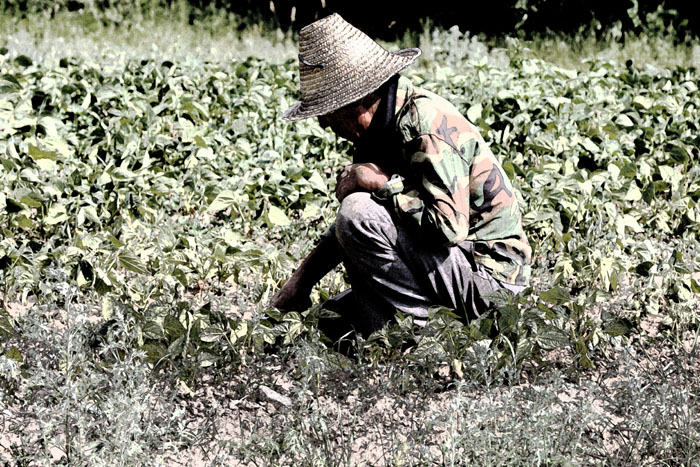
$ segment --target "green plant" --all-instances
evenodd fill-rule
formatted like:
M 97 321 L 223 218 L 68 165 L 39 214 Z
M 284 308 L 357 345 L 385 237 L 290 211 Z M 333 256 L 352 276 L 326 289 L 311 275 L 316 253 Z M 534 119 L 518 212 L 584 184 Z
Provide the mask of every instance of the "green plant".
M 223 55 L 224 44 L 243 44 L 247 36 L 145 19 L 130 31 L 57 14 L 53 23 L 37 17 L 35 42 L 22 19 L 0 18 L 10 32 L 0 45 L 0 175 L 0 387 L 12 437 L 10 453 L 0 452 L 3 462 L 138 463 L 164 464 L 200 451 L 206 462 L 253 462 L 259 465 L 384 463 L 389 464 L 557 464 L 584 459 L 620 464 L 658 460 L 690 464 L 697 458 L 696 353 L 700 283 L 697 269 L 700 172 L 693 162 L 698 156 L 698 69 L 685 60 L 692 48 L 652 39 L 675 58 L 663 62 L 648 54 L 627 63 L 633 42 L 610 46 L 611 59 L 580 60 L 585 40 L 565 44 L 577 62 L 575 68 L 539 58 L 552 42 L 499 41 L 502 49 L 457 30 L 424 32 L 427 62 L 406 73 L 418 84 L 450 98 L 480 129 L 517 187 L 535 258 L 532 286 L 517 297 L 504 293 L 491 297 L 495 308 L 472 322 L 443 309 L 434 309 L 426 326 L 418 329 L 407 315 L 366 339 L 348 336 L 346 354 L 337 353 L 319 329 L 322 301 L 346 287 L 342 270 L 333 271 L 313 293 L 313 308 L 283 315 L 266 303 L 333 218 L 337 205 L 331 194 L 336 170 L 347 161 L 347 145 L 309 121 L 291 125 L 278 117 L 298 97 L 294 53 L 282 35 L 260 39 L 270 49 L 281 44 L 283 60 Z M 82 35 L 103 40 L 86 55 L 57 56 L 62 39 L 82 44 Z M 261 385 L 280 392 L 287 405 L 260 397 Z M 134 43 L 153 27 L 154 49 Z M 209 34 L 213 50 L 195 49 Z M 660 357 L 664 359 L 652 372 L 646 366 Z

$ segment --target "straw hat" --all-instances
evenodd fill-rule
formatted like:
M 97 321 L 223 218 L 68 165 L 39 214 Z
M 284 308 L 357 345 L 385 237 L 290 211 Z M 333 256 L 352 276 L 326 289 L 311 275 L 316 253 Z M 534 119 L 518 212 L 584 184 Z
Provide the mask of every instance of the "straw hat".
M 283 114 L 283 118 L 290 120 L 297 120 L 324 115 L 356 101 L 373 92 L 394 75 L 414 62 L 421 52 L 418 48 L 409 48 L 390 53 L 365 34 L 347 22 L 339 14 L 333 14 L 301 28 L 299 43 L 300 52 L 299 58 L 301 101 L 290 108 Z

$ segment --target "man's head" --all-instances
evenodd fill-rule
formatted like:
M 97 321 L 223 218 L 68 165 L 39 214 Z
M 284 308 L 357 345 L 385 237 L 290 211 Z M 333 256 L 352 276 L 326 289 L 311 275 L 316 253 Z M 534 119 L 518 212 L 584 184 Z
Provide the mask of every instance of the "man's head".
M 300 32 L 299 58 L 301 101 L 286 111 L 283 116 L 286 120 L 298 120 L 314 117 L 325 116 L 320 120 L 342 136 L 350 135 L 351 141 L 357 134 L 349 129 L 341 128 L 339 133 L 335 129 L 340 127 L 337 117 L 339 113 L 343 122 L 350 120 L 363 121 L 361 108 L 369 109 L 372 105 L 364 100 L 393 76 L 414 62 L 421 52 L 415 48 L 404 49 L 396 52 L 389 52 L 359 30 L 345 21 L 337 13 L 305 26 Z
M 345 106 L 330 113 L 318 116 L 318 121 L 322 128 L 331 128 L 335 134 L 352 142 L 357 143 L 367 130 L 378 107 L 381 99 L 378 93 L 374 92 L 366 96 L 358 101 Z

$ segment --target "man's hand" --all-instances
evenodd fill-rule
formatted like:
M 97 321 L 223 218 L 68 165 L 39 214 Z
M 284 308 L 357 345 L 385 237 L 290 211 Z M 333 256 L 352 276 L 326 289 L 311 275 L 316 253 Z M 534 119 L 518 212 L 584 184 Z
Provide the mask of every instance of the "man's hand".
M 298 310 L 299 311 L 308 309 L 311 306 L 310 291 L 304 290 L 298 286 L 298 282 L 292 278 L 285 284 L 271 300 L 270 305 L 284 311 Z
M 390 179 L 375 163 L 359 163 L 346 166 L 341 173 L 337 177 L 336 194 L 337 199 L 342 202 L 345 197 L 351 193 L 358 191 L 366 191 L 373 192 L 379 190 Z

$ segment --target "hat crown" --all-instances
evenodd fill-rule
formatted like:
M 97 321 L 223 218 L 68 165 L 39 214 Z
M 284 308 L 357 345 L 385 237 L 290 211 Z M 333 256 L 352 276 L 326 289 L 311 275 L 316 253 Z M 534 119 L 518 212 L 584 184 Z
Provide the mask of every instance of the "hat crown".
M 354 68 L 360 65 L 364 55 L 378 48 L 385 50 L 363 32 L 348 23 L 336 13 L 328 17 L 311 24 L 301 30 L 299 45 L 301 58 L 305 59 L 306 63 L 300 61 L 300 68 L 310 66 L 307 64 L 322 64 L 329 67 L 329 71 L 335 67 L 342 66 L 346 68 Z
M 389 52 L 364 33 L 347 22 L 339 14 L 333 14 L 301 28 L 299 42 L 299 62 L 301 102 L 286 111 L 283 117 L 290 120 L 296 120 L 325 114 L 358 100 L 374 91 L 395 74 L 413 62 L 420 54 L 420 49 L 406 49 L 393 53 Z

